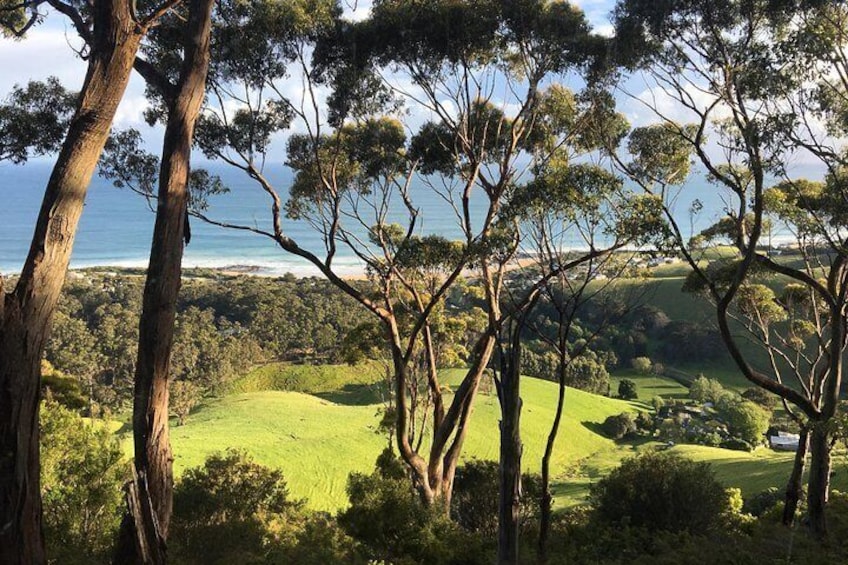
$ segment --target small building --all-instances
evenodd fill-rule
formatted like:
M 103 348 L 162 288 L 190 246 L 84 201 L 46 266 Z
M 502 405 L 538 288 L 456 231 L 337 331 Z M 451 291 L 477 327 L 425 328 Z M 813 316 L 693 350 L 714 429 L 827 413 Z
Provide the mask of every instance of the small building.
M 784 432 L 779 432 L 775 435 L 769 436 L 769 444 L 772 449 L 782 451 L 790 451 L 794 452 L 798 450 L 800 439 L 800 435 Z

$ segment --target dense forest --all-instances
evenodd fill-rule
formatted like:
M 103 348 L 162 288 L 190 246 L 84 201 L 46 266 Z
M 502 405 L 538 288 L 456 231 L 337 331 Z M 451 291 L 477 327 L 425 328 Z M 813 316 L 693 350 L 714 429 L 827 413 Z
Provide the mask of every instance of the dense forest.
M 848 113 L 848 4 L 843 0 L 621 0 L 610 6 L 610 29 L 594 30 L 581 8 L 561 0 L 374 0 L 365 14 L 337 0 L 0 1 L 2 34 L 25 40 L 51 10 L 78 36 L 87 71 L 79 92 L 69 92 L 55 79 L 15 87 L 0 107 L 0 159 L 20 164 L 39 154 L 56 158 L 21 272 L 0 280 L 0 563 L 112 562 L 450 563 L 605 562 L 838 562 L 844 560 L 848 511 L 837 468 L 844 463 L 843 371 L 848 334 L 848 242 L 845 229 Z M 148 267 L 138 272 L 67 271 L 79 222 L 93 174 L 147 199 L 154 214 Z M 244 232 L 309 265 L 317 278 L 240 277 L 182 270 L 193 221 Z M 201 156 L 238 174 L 267 200 L 266 218 L 247 222 L 216 215 L 215 199 L 229 188 L 196 163 Z M 112 127 L 132 73 L 145 82 L 147 133 Z M 303 462 L 332 491 L 344 462 L 345 502 L 323 505 L 293 493 Z M 723 209 L 705 219 L 703 201 L 680 202 L 681 186 L 701 176 Z M 455 234 L 428 232 L 422 191 L 443 203 Z M 298 451 L 270 467 L 256 442 L 270 434 Z M 183 464 L 202 453 L 186 437 L 231 449 L 204 453 L 201 466 Z M 292 175 L 278 186 L 264 166 L 282 162 Z M 161 154 L 147 152 L 144 139 L 161 133 Z M 818 178 L 798 176 L 798 161 L 814 164 Z M 362 270 L 352 278 L 340 258 L 354 259 Z
M 184 396 L 196 399 L 226 393 L 233 383 L 256 366 L 282 361 L 300 364 L 355 364 L 384 358 L 385 352 L 374 346 L 378 327 L 361 321 L 354 302 L 329 283 L 319 278 L 223 276 L 213 271 L 193 271 L 184 281 L 177 308 L 175 335 L 170 368 L 172 410 Z M 140 274 L 78 270 L 64 288 L 44 355 L 50 373 L 42 385 L 75 398 L 63 402 L 91 416 L 121 413 L 131 409 L 134 365 L 137 350 L 142 281 Z M 634 296 L 626 303 L 626 295 L 610 291 L 582 307 L 572 323 L 569 349 L 582 351 L 568 369 L 567 386 L 606 396 L 611 395 L 610 372 L 631 367 L 637 358 L 654 359 L 649 370 L 661 375 L 664 363 L 673 366 L 685 362 L 727 363 L 726 355 L 716 331 L 707 323 L 671 319 L 661 309 L 644 303 L 651 298 Z M 440 369 L 464 367 L 473 342 L 485 328 L 479 287 L 471 280 L 453 288 L 433 334 L 446 342 L 437 353 Z M 551 303 L 541 303 L 534 314 L 537 322 L 526 333 L 527 348 L 523 373 L 539 378 L 556 381 L 556 358 L 545 341 L 555 338 Z

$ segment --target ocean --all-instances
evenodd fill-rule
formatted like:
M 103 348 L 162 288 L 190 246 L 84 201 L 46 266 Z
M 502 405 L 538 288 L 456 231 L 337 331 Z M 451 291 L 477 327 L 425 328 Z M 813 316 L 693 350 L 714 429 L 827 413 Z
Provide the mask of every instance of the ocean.
M 117 189 L 108 181 L 95 175 L 91 184 L 76 239 L 71 261 L 71 269 L 97 266 L 146 267 L 152 236 L 154 215 L 146 199 L 126 189 Z M 270 239 L 261 235 L 210 225 L 196 218 L 191 218 L 191 241 L 185 252 L 184 267 L 233 268 L 271 275 L 290 273 L 300 276 L 317 274 L 317 270 L 304 260 L 286 253 Z M 19 166 L 0 163 L 0 274 L 19 273 L 27 254 L 34 224 L 53 163 L 44 159 Z M 218 163 L 199 164 L 221 177 L 231 192 L 211 198 L 207 216 L 217 220 L 271 231 L 270 203 L 267 195 L 242 172 Z M 460 236 L 459 225 L 451 207 L 435 192 L 420 184 L 413 187 L 413 199 L 422 210 L 419 232 L 455 238 Z M 718 218 L 724 206 L 721 196 L 714 187 L 696 178 L 684 187 L 677 199 L 682 227 L 689 228 L 688 208 L 693 199 L 698 198 L 705 205 L 694 226 L 695 230 L 703 229 Z M 284 231 L 303 247 L 319 254 L 323 254 L 323 243 L 306 222 L 284 219 Z M 335 264 L 341 274 L 361 273 L 362 264 L 348 248 L 340 246 Z M 285 199 L 292 172 L 281 165 L 266 167 L 266 174 Z M 395 214 L 401 203 L 395 202 Z M 581 242 L 574 240 L 574 246 L 579 247 Z

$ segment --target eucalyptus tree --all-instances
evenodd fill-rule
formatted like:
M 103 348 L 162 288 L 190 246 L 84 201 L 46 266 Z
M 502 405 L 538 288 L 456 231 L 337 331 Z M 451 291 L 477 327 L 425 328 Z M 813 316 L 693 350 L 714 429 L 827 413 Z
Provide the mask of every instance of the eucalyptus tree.
M 122 0 L 104 0 L 91 3 L 35 0 L 5 0 L 0 5 L 0 27 L 5 35 L 23 36 L 44 18 L 44 8 L 50 7 L 67 18 L 84 43 L 83 54 L 88 62 L 86 76 L 49 181 L 35 227 L 30 250 L 15 286 L 7 291 L 0 279 L 0 423 L 0 560 L 10 563 L 42 563 L 44 556 L 39 486 L 38 421 L 40 364 L 52 317 L 65 274 L 88 185 L 107 138 L 110 126 L 129 79 L 142 38 L 178 0 L 167 0 L 142 6 Z
M 458 278 L 470 254 L 461 246 L 438 236 L 420 235 L 418 211 L 412 199 L 411 183 L 418 166 L 408 154 L 408 139 L 402 123 L 378 112 L 389 97 L 373 82 L 356 95 L 323 100 L 318 90 L 328 78 L 343 80 L 344 66 L 323 62 L 317 39 L 335 45 L 340 41 L 341 11 L 336 2 L 258 2 L 233 4 L 226 22 L 216 29 L 217 49 L 210 88 L 210 107 L 202 122 L 198 142 L 205 153 L 245 172 L 269 197 L 269 229 L 207 219 L 229 227 L 249 230 L 268 237 L 285 251 L 306 259 L 334 284 L 376 317 L 391 355 L 397 444 L 415 474 L 416 484 L 424 501 L 431 505 L 444 494 L 441 456 L 450 433 L 443 433 L 468 417 L 456 408 L 446 409 L 437 371 L 437 346 L 429 319 L 438 310 L 451 283 Z M 285 163 L 296 173 L 284 202 L 281 188 L 273 185 L 264 172 L 271 135 L 295 123 L 305 132 L 289 136 Z M 432 427 L 445 438 L 429 462 L 422 455 L 425 426 L 418 406 L 421 380 L 426 382 L 426 405 L 432 406 Z M 322 248 L 307 248 L 283 230 L 285 219 L 300 219 L 318 236 Z M 367 270 L 367 281 L 358 283 L 345 279 L 336 259 L 340 249 L 356 257 Z M 300 73 L 304 90 L 301 99 L 285 97 L 282 84 L 290 65 Z M 459 454 L 456 449 L 450 467 L 451 477 Z M 319 55 L 313 65 L 312 53 Z
M 413 155 L 421 161 L 422 183 L 452 205 L 466 247 L 481 250 L 475 266 L 483 288 L 490 331 L 484 334 L 459 392 L 469 394 L 464 405 L 470 408 L 483 369 L 488 365 L 505 319 L 501 303 L 507 263 L 517 246 L 501 228 L 503 208 L 515 187 L 549 162 L 563 164 L 592 149 L 582 125 L 593 117 L 610 117 L 609 106 L 586 94 L 577 95 L 557 82 L 581 71 L 589 75 L 605 52 L 604 40 L 592 35 L 580 10 L 564 2 L 478 2 L 461 3 L 435 2 L 424 6 L 411 2 L 377 2 L 370 19 L 362 24 L 357 38 L 374 43 L 372 58 L 395 93 L 431 115 L 412 142 Z M 517 423 L 517 387 L 502 397 L 502 447 L 511 451 L 507 458 L 514 463 L 521 443 L 507 439 Z M 513 498 L 506 493 L 506 482 L 514 486 L 515 473 L 505 471 L 502 461 L 502 507 L 510 505 Z M 516 545 L 511 532 L 502 537 L 501 559 L 511 559 Z
M 176 6 L 163 18 L 143 50 L 148 57 L 135 59 L 135 67 L 148 83 L 148 89 L 158 100 L 165 127 L 161 161 L 159 171 L 156 216 L 140 319 L 138 354 L 135 371 L 133 412 L 134 472 L 127 494 L 128 509 L 122 523 L 115 562 L 165 563 L 166 545 L 173 504 L 173 459 L 169 439 L 169 369 L 173 344 L 177 297 L 180 289 L 183 244 L 189 242 L 188 218 L 191 152 L 195 126 L 205 95 L 206 79 L 210 56 L 210 40 L 214 0 L 191 0 L 178 10 Z M 104 164 L 109 175 L 131 174 L 132 168 L 119 171 L 108 166 L 125 164 L 117 157 L 114 162 L 107 160 Z M 171 48 L 164 58 L 161 52 L 163 44 Z M 134 162 L 148 165 L 153 162 L 148 159 Z M 121 148 L 113 147 L 119 154 Z
M 752 342 L 765 351 L 766 361 L 763 371 L 779 382 L 786 381 L 823 413 L 828 397 L 827 386 L 843 370 L 845 345 L 843 332 L 833 327 L 845 324 L 846 293 L 844 276 L 840 273 L 845 251 L 840 239 L 843 228 L 840 169 L 818 182 L 786 179 L 767 189 L 764 194 L 766 219 L 789 241 L 784 241 L 785 251 L 777 255 L 769 248 L 759 253 L 757 267 L 740 289 L 728 314 L 747 330 Z M 810 418 L 783 398 L 786 413 L 800 426 L 800 439 L 793 470 L 787 485 L 783 522 L 788 525 L 793 521 L 801 494 L 802 480 L 810 438 L 816 427 L 824 428 L 828 438 L 827 448 L 820 452 L 829 460 L 833 437 L 833 416 L 821 417 L 822 423 Z M 732 224 L 720 222 L 698 235 L 699 243 L 725 242 L 730 235 L 727 230 Z M 719 285 L 728 272 L 728 262 L 716 261 L 706 267 L 705 272 Z M 688 282 L 689 290 L 703 290 L 703 281 L 693 275 Z M 828 460 L 824 489 L 826 496 L 830 471 Z
M 629 307 L 640 302 L 642 292 L 632 285 L 623 290 L 616 282 L 631 273 L 634 255 L 641 246 L 661 247 L 666 230 L 659 206 L 651 199 L 622 190 L 622 180 L 598 166 L 574 165 L 564 174 L 557 175 L 555 185 L 546 174 L 540 180 L 548 187 L 533 194 L 522 215 L 525 234 L 523 247 L 534 258 L 530 271 L 542 282 L 539 301 L 547 312 L 542 319 L 531 317 L 527 323 L 530 335 L 535 336 L 554 355 L 555 363 L 550 377 L 557 383 L 557 399 L 541 462 L 541 481 L 540 516 L 537 555 L 540 562 L 547 561 L 547 544 L 552 519 L 551 462 L 565 405 L 566 387 L 573 361 L 588 353 L 595 338 L 622 316 L 605 313 L 590 330 L 580 332 L 580 340 L 575 339 L 578 327 L 578 316 L 587 304 L 604 302 L 613 292 L 617 300 Z
M 565 3 L 479 1 L 475 2 L 376 2 L 368 19 L 355 25 L 344 20 L 334 2 L 312 5 L 309 19 L 297 1 L 271 9 L 261 2 L 240 5 L 238 9 L 251 10 L 258 16 L 236 18 L 226 41 L 252 40 L 248 50 L 227 49 L 220 77 L 211 87 L 212 110 L 205 122 L 201 146 L 207 154 L 242 169 L 270 195 L 271 229 L 230 225 L 263 233 L 287 251 L 304 258 L 380 320 L 391 348 L 396 405 L 395 441 L 426 504 L 442 500 L 446 510 L 477 387 L 494 350 L 504 266 L 495 266 L 487 255 L 493 244 L 493 230 L 510 188 L 528 171 L 531 154 L 540 162 L 577 137 L 566 128 L 576 116 L 599 108 L 591 101 L 545 83 L 573 71 L 586 70 L 603 49 L 603 41 L 591 35 L 580 11 Z M 430 320 L 453 283 L 469 265 L 480 270 L 489 326 L 471 350 L 469 369 L 446 406 L 432 353 Z M 422 358 L 431 397 L 433 434 L 427 454 L 410 440 L 408 386 L 414 358 Z M 262 171 L 271 134 L 294 123 L 307 133 L 289 137 L 287 163 L 296 173 L 287 204 Z M 457 219 L 460 241 L 420 235 L 421 213 L 413 197 L 419 186 L 440 196 Z M 334 262 L 341 247 L 366 265 L 371 285 L 366 291 L 342 278 Z M 317 253 L 303 247 L 283 231 L 283 213 L 307 222 L 320 236 L 324 249 Z M 403 125 L 389 117 L 397 105 L 429 118 L 408 141 Z M 290 63 L 302 74 L 302 97 L 285 97 L 281 82 Z M 279 34 L 273 18 L 296 22 L 290 34 Z M 332 90 L 322 98 L 324 84 Z
M 528 330 L 532 329 L 531 315 L 539 300 L 551 301 L 560 317 L 549 322 L 558 325 L 555 338 L 548 341 L 556 353 L 559 389 L 555 413 L 542 461 L 541 525 L 538 548 L 540 561 L 546 560 L 546 543 L 551 514 L 550 461 L 564 405 L 565 380 L 572 356 L 579 356 L 590 340 L 575 348 L 568 341 L 578 307 L 588 298 L 597 296 L 606 286 L 604 282 L 595 283 L 596 288 L 586 292 L 593 279 L 615 279 L 627 266 L 633 251 L 624 252 L 623 247 L 653 243 L 666 232 L 661 210 L 653 198 L 624 191 L 622 179 L 597 164 L 575 163 L 573 157 L 583 151 L 600 149 L 602 141 L 622 139 L 628 125 L 619 115 L 611 114 L 598 121 L 602 128 L 594 135 L 591 123 L 580 133 L 583 143 L 567 147 L 573 152 L 572 159 L 552 159 L 535 167 L 533 179 L 513 190 L 499 221 L 512 221 L 515 231 L 513 249 L 523 248 L 533 259 L 529 267 L 514 272 L 519 278 L 506 287 L 504 300 L 505 312 L 498 325 L 497 359 L 499 367 L 496 380 L 501 408 L 501 471 L 499 525 L 499 559 L 508 564 L 518 560 L 518 507 L 521 491 L 520 479 L 522 446 L 519 423 L 521 410 L 520 385 L 522 351 Z M 511 260 L 508 252 L 503 259 Z
M 657 5 L 639 0 L 624 0 L 615 11 L 622 52 L 638 53 L 654 81 L 653 101 L 647 100 L 662 123 L 635 130 L 628 145 L 634 160 L 619 163 L 641 186 L 662 198 L 682 252 L 715 304 L 720 334 L 737 367 L 748 380 L 792 404 L 809 423 L 811 462 L 807 505 L 813 531 L 821 537 L 826 533 L 825 508 L 830 468 L 828 428 L 837 408 L 845 343 L 844 260 L 839 253 L 826 253 L 827 280 L 821 281 L 803 268 L 792 268 L 759 251 L 766 223 L 768 176 L 791 179 L 786 163 L 801 152 L 820 160 L 832 174 L 841 163 L 837 140 L 825 134 L 840 134 L 834 115 L 844 84 L 844 41 L 834 23 L 844 15 L 845 2 L 781 1 L 736 2 L 728 0 L 694 3 L 682 1 Z M 758 368 L 741 347 L 732 326 L 733 309 L 744 304 L 753 287 L 747 286 L 754 267 L 791 278 L 825 303 L 832 321 L 819 338 L 828 340 L 827 363 L 819 364 L 815 392 L 783 382 L 779 371 Z M 671 213 L 675 189 L 687 176 L 692 154 L 727 200 L 726 216 L 713 232 L 723 234 L 737 253 L 723 268 L 705 268 L 699 248 L 691 245 Z M 695 123 L 683 126 L 662 112 L 660 97 L 684 110 Z M 811 126 L 817 116 L 830 125 L 826 133 Z M 844 243 L 835 237 L 836 249 Z

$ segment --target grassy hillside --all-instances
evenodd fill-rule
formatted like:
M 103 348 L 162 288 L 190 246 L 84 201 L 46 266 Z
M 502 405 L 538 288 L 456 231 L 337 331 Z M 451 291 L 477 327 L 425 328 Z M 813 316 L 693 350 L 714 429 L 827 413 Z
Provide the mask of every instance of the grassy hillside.
M 231 447 L 245 450 L 262 464 L 282 469 L 294 496 L 308 499 L 311 508 L 331 511 L 343 506 L 346 500 L 345 487 L 348 474 L 355 471 L 370 471 L 378 454 L 386 444 L 386 439 L 375 434 L 378 405 L 342 405 L 303 393 L 275 391 L 264 391 L 231 395 L 208 403 L 190 417 L 186 425 L 172 429 L 175 472 L 178 477 L 185 468 L 200 465 L 209 454 Z
M 676 263 L 671 265 L 662 265 L 651 270 L 651 278 L 643 279 L 627 279 L 616 283 L 613 288 L 615 292 L 625 296 L 638 297 L 639 302 L 658 308 L 667 314 L 671 320 L 683 320 L 700 324 L 706 327 L 716 327 L 715 309 L 705 298 L 684 292 L 682 288 L 688 266 L 683 263 Z M 666 364 L 671 368 L 679 370 L 693 376 L 702 373 L 711 378 L 718 379 L 725 387 L 740 390 L 753 386 L 743 376 L 728 354 L 723 354 L 721 357 L 707 362 Z M 762 370 L 768 370 L 768 359 L 760 346 L 747 340 L 747 334 L 741 327 L 737 327 L 738 344 L 748 360 L 752 365 Z
M 277 391 L 263 391 L 235 394 L 209 402 L 192 415 L 186 425 L 172 429 L 172 439 L 175 456 L 175 471 L 178 476 L 185 468 L 201 464 L 208 454 L 231 447 L 245 449 L 263 464 L 282 468 L 295 496 L 308 498 L 310 507 L 333 511 L 346 503 L 345 488 L 348 473 L 370 471 L 378 454 L 387 444 L 388 438 L 377 434 L 380 404 L 360 404 L 356 402 L 334 402 L 304 393 Z M 596 433 L 593 428 L 609 415 L 634 408 L 630 403 L 595 396 L 569 389 L 567 397 L 568 408 L 563 423 L 563 432 L 558 440 L 554 466 L 560 476 L 580 473 L 587 460 L 615 462 L 620 458 L 621 449 L 612 441 Z M 529 471 L 539 466 L 544 442 L 553 414 L 555 387 L 550 383 L 528 378 L 524 382 L 525 405 L 522 428 L 526 441 L 524 461 Z M 481 395 L 476 406 L 465 447 L 465 457 L 496 460 L 498 453 L 497 421 L 498 417 L 497 398 L 493 395 Z
M 377 361 L 354 366 L 346 365 L 302 365 L 283 363 L 272 363 L 256 368 L 246 375 L 232 383 L 225 392 L 231 394 L 275 390 L 281 391 L 304 392 L 321 396 L 327 395 L 333 401 L 341 401 L 340 397 L 349 396 L 361 401 L 372 399 L 378 399 L 385 375 L 385 367 Z
M 318 392 L 324 398 L 301 392 L 267 390 L 238 393 L 207 402 L 193 414 L 185 426 L 172 428 L 176 476 L 188 467 L 199 465 L 208 454 L 231 447 L 243 448 L 263 464 L 282 468 L 294 496 L 307 498 L 311 509 L 336 510 L 346 504 L 345 486 L 349 472 L 370 472 L 377 454 L 387 445 L 388 438 L 376 433 L 381 404 L 375 400 L 373 383 L 354 387 L 342 384 L 337 391 Z M 559 508 L 584 501 L 588 486 L 616 466 L 623 457 L 657 446 L 652 442 L 636 445 L 618 444 L 598 434 L 598 424 L 610 415 L 643 407 L 641 403 L 629 403 L 568 389 L 565 415 L 554 458 L 554 490 Z M 788 475 L 791 456 L 762 449 L 752 454 L 695 446 L 680 446 L 673 449 L 693 459 L 713 462 L 721 479 L 731 486 L 740 486 L 747 495 L 770 486 L 781 486 Z M 553 415 L 556 390 L 554 383 L 526 377 L 522 383 L 524 406 L 522 430 L 525 443 L 524 468 L 529 471 L 538 471 L 545 438 Z M 464 452 L 465 458 L 498 459 L 498 410 L 496 396 L 480 395 L 474 411 Z M 654 378 L 642 382 L 636 378 L 646 401 L 655 394 L 674 396 L 681 392 L 672 382 Z M 277 367 L 277 371 L 291 375 L 311 374 L 312 369 Z M 455 384 L 461 377 L 461 371 L 448 371 L 445 382 Z M 332 368 L 324 367 L 321 372 L 332 373 Z M 837 484 L 844 482 L 837 473 Z

